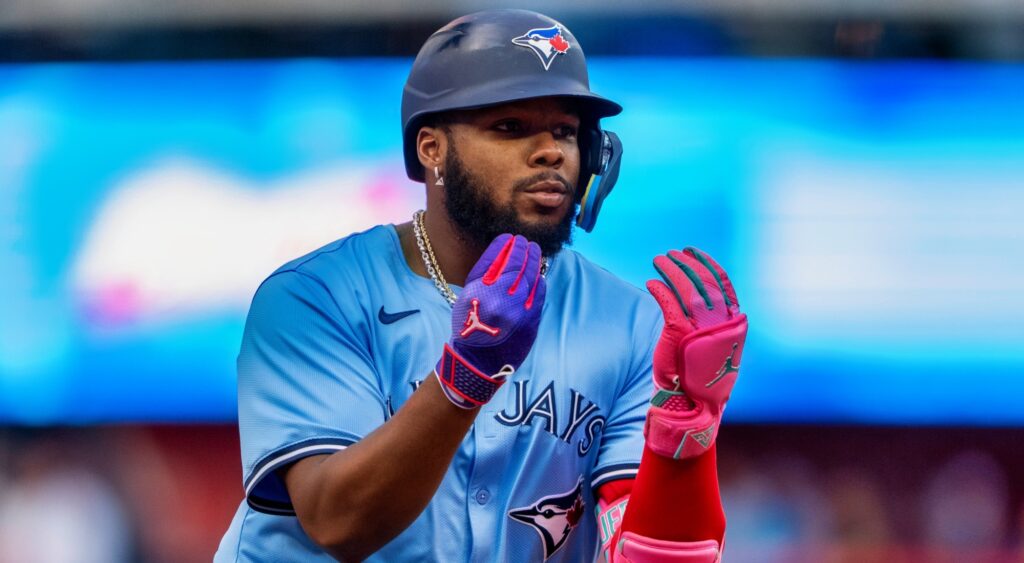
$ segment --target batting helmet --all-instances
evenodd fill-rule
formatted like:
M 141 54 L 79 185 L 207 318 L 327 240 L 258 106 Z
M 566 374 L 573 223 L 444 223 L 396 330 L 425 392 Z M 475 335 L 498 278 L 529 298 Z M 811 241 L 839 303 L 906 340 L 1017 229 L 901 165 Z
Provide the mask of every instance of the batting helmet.
M 479 12 L 456 19 L 433 34 L 419 51 L 405 84 L 402 101 L 403 147 L 407 174 L 413 181 L 425 181 L 424 172 L 417 155 L 416 139 L 419 130 L 431 115 L 451 110 L 479 108 L 520 100 L 552 96 L 568 97 L 577 101 L 581 116 L 580 144 L 581 168 L 576 200 L 581 206 L 576 221 L 587 231 L 591 230 L 604 197 L 611 191 L 618 173 L 621 145 L 616 134 L 600 130 L 599 119 L 621 113 L 621 106 L 590 91 L 585 57 L 576 39 L 562 24 L 542 14 L 526 10 L 504 9 Z

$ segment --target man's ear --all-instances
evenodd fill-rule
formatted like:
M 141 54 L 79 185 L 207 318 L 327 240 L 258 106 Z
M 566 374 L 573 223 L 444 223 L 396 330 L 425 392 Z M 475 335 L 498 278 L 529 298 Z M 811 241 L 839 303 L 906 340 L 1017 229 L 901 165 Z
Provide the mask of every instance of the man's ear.
M 420 128 L 417 137 L 416 143 L 418 159 L 422 166 L 427 170 L 431 170 L 435 167 L 441 166 L 445 160 L 446 153 L 448 149 L 448 139 L 443 130 L 438 127 L 429 127 L 425 126 Z

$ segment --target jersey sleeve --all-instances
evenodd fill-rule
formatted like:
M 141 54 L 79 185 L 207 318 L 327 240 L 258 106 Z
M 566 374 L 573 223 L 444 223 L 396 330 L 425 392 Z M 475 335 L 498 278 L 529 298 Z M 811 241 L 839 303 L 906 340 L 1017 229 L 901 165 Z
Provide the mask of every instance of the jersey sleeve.
M 598 457 L 591 479 L 591 487 L 596 490 L 605 483 L 620 479 L 632 479 L 636 477 L 644 447 L 643 428 L 653 390 L 653 351 L 661 331 L 662 321 L 660 311 L 652 301 L 649 305 L 641 302 L 633 316 L 632 337 L 629 348 L 632 352 L 623 384 L 607 419 L 602 435 Z
M 239 425 L 246 499 L 251 507 L 266 514 L 293 515 L 294 511 L 286 489 L 276 470 L 307 456 L 334 453 L 354 443 L 385 422 L 385 404 L 379 378 L 371 359 L 365 320 L 354 294 L 347 298 L 334 294 L 316 278 L 295 269 L 272 274 L 258 289 L 250 308 L 237 361 Z

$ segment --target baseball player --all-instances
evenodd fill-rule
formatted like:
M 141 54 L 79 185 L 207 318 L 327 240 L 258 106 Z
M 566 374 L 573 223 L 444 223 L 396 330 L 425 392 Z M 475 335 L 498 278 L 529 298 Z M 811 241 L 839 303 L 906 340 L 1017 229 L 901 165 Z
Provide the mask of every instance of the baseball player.
M 245 494 L 214 561 L 519 561 L 714 562 L 720 558 L 725 528 L 717 483 L 714 445 L 721 414 L 737 374 L 747 325 L 726 273 L 700 250 L 671 251 L 653 262 L 663 280 L 648 282 L 649 294 L 632 287 L 567 248 L 574 222 L 589 232 L 617 176 L 621 145 L 615 135 L 600 128 L 600 119 L 621 112 L 621 106 L 590 92 L 584 55 L 575 38 L 558 21 L 527 10 L 495 10 L 458 18 L 431 36 L 420 51 L 405 85 L 402 107 L 404 154 L 408 177 L 426 184 L 426 206 L 407 224 L 378 226 L 342 239 L 282 266 L 262 283 L 253 299 L 238 360 L 239 415 Z

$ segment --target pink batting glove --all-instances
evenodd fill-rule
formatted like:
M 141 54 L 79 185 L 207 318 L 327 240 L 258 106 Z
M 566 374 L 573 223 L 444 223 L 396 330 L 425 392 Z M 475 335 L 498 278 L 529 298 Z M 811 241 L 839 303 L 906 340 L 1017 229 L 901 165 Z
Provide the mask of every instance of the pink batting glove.
M 654 259 L 654 267 L 665 281 L 651 280 L 645 285 L 661 307 L 665 320 L 664 328 L 654 351 L 653 366 L 655 389 L 645 428 L 646 443 L 655 453 L 675 459 L 697 456 L 708 450 L 717 436 L 722 414 L 737 377 L 747 330 L 747 318 L 740 311 L 735 291 L 725 271 L 704 252 L 688 246 L 683 252 L 675 250 Z

